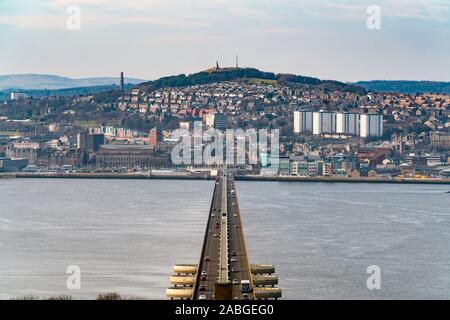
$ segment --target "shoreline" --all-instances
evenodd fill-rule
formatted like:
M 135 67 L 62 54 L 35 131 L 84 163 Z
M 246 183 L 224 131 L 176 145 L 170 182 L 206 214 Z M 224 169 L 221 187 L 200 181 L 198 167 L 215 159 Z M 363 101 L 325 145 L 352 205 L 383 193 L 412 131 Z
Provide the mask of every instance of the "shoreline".
M 0 173 L 0 179 L 133 179 L 140 180 L 144 179 L 163 180 L 214 180 L 215 176 L 205 175 L 179 175 L 175 174 L 159 175 L 146 174 L 126 173 L 24 173 Z M 248 175 L 238 175 L 234 178 L 238 181 L 254 181 L 277 182 L 300 182 L 323 183 L 363 183 L 408 184 L 427 184 L 450 185 L 450 179 L 442 179 L 428 178 L 423 179 L 412 178 L 406 179 L 366 178 L 336 177 L 310 177 L 288 176 L 270 176 Z

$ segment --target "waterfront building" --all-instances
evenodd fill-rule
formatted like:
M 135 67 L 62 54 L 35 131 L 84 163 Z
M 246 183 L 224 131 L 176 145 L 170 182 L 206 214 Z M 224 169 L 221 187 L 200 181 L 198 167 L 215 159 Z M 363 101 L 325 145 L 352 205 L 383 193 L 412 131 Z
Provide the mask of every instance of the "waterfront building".
M 308 176 L 312 177 L 317 176 L 319 175 L 318 162 L 319 161 L 311 159 L 307 156 L 293 156 L 290 160 L 290 174 L 296 176 Z
M 356 161 L 357 160 L 352 157 L 340 155 L 336 155 L 331 158 L 330 161 L 332 165 L 333 175 L 345 176 L 349 176 L 354 169 L 356 169 Z
M 308 176 L 308 162 L 306 161 L 291 161 L 290 167 L 291 171 L 291 175 L 300 176 Z
M 27 166 L 28 165 L 28 161 L 27 159 L 9 158 L 0 158 L 0 172 L 16 172 L 21 170 Z
M 104 134 L 100 133 L 101 134 L 95 133 L 88 133 L 82 132 L 77 135 L 77 149 L 79 149 L 86 152 L 94 153 L 98 151 L 101 145 L 104 145 Z
M 312 161 L 308 162 L 308 176 L 314 177 L 319 175 L 318 164 L 318 162 L 316 161 Z
M 299 162 L 297 161 L 291 161 L 290 164 L 290 175 L 294 175 L 294 176 L 298 175 L 298 166 Z
M 39 143 L 23 141 L 24 142 L 16 142 L 11 145 L 7 146 L 5 151 L 6 157 L 11 158 L 26 159 L 28 162 L 28 164 L 36 164 L 40 148 Z
M 333 167 L 332 163 L 322 160 L 317 162 L 318 169 L 318 175 L 321 176 L 332 176 L 333 174 Z
M 170 158 L 168 154 L 157 154 L 154 148 L 144 145 L 102 145 L 95 157 L 95 161 L 97 169 L 120 169 L 124 168 L 129 169 L 133 169 L 138 168 L 142 170 L 146 170 L 154 168 L 167 168 L 170 164 Z
M 87 159 L 85 157 L 85 153 L 78 149 L 69 149 L 65 150 L 55 150 L 49 154 L 49 167 L 60 167 L 69 166 L 73 168 L 78 168 L 82 167 L 85 163 Z
M 289 175 L 290 173 L 290 158 L 288 157 L 281 156 L 280 155 L 278 165 L 279 163 L 279 172 L 277 172 L 281 175 Z

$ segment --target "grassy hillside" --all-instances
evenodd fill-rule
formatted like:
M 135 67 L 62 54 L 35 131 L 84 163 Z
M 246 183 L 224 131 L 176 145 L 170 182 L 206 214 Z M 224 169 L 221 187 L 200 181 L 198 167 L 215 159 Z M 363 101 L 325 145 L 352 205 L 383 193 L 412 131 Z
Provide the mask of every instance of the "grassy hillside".
M 182 74 L 174 76 L 164 77 L 154 81 L 145 82 L 137 86 L 143 89 L 150 90 L 158 89 L 166 87 L 180 87 L 197 85 L 228 81 L 243 80 L 256 81 L 260 83 L 275 84 L 298 84 L 318 86 L 323 86 L 325 90 L 340 90 L 354 92 L 364 94 L 366 89 L 358 86 L 330 80 L 325 81 L 315 78 L 289 74 L 277 74 L 270 72 L 265 72 L 252 68 L 224 68 L 222 69 L 211 69 L 188 75 Z

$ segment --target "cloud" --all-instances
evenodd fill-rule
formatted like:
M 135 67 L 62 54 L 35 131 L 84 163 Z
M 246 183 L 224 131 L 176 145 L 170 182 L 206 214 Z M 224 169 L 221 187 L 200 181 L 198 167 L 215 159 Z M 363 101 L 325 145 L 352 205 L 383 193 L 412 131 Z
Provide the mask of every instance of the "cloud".
M 366 15 L 366 10 L 369 5 L 377 5 L 381 8 L 383 17 L 396 18 L 403 18 L 441 22 L 450 21 L 450 5 L 448 1 L 442 0 L 380 0 L 374 1 L 370 0 L 354 1 L 346 1 L 318 0 L 312 1 L 305 0 L 296 2 L 289 2 L 293 10 L 297 11 L 307 17 L 315 19 L 325 19 L 330 21 L 355 20 L 362 20 Z
M 103 26 L 101 27 L 110 26 L 133 25 L 140 25 L 157 26 L 164 27 L 183 28 L 194 27 L 199 28 L 208 26 L 208 23 L 196 20 L 190 19 L 167 19 L 159 17 L 155 17 L 144 15 L 128 15 L 124 16 L 116 15 L 87 14 L 83 16 L 84 22 L 87 26 Z
M 61 29 L 66 28 L 66 17 L 62 16 L 47 16 L 25 15 L 20 16 L 0 16 L 0 25 L 6 25 L 15 27 L 19 29 Z
M 403 0 L 386 0 L 382 8 L 385 14 L 392 17 L 397 17 L 415 19 L 435 21 L 442 22 L 450 21 L 449 11 L 450 9 L 450 5 L 448 1 L 432 0 L 411 0 L 407 1 Z
M 239 7 L 233 7 L 229 9 L 229 13 L 230 12 L 234 14 L 248 18 L 262 20 L 269 20 L 273 17 L 269 13 L 261 10 Z
M 217 40 L 217 37 L 210 36 L 206 35 L 202 35 L 182 34 L 179 34 L 175 35 L 156 36 L 149 38 L 152 42 L 167 42 L 171 43 L 176 42 L 190 42 L 188 43 L 196 42 L 200 42 Z
M 87 7 L 91 8 L 96 7 L 99 9 L 103 9 L 114 10 L 114 9 L 125 10 L 136 9 L 141 10 L 154 9 L 160 7 L 169 7 L 180 1 L 176 0 L 112 0 L 49 0 L 43 0 L 48 2 L 49 6 L 56 8 L 61 7 L 66 7 L 70 5 L 77 5 L 83 7 Z
M 286 27 L 263 27 L 261 28 L 257 28 L 247 29 L 244 33 L 244 35 L 253 36 L 266 36 L 270 35 L 281 36 L 286 36 L 297 35 L 304 32 L 304 30 L 300 28 Z
M 252 24 L 256 23 L 272 30 L 277 30 L 281 33 L 292 28 L 307 26 L 309 20 L 340 21 L 365 21 L 367 7 L 375 2 L 382 8 L 382 17 L 422 20 L 433 22 L 450 22 L 450 5 L 448 0 L 349 0 L 345 1 L 327 0 L 170 0 L 29 0 L 29 5 L 10 0 L 4 0 L 0 17 L 0 24 L 14 26 L 18 28 L 41 29 L 56 29 L 65 28 L 66 10 L 67 6 L 75 4 L 80 6 L 83 26 L 100 27 L 126 25 L 158 26 L 162 28 L 187 28 L 196 29 L 209 28 L 213 32 L 220 27 L 242 28 L 242 33 L 253 28 Z
M 155 26 L 169 28 L 204 28 L 209 26 L 208 21 L 203 21 L 192 18 L 172 18 L 160 17 L 156 15 L 142 14 L 132 13 L 134 14 L 121 14 L 113 12 L 101 13 L 95 10 L 89 10 L 81 7 L 81 19 L 83 27 L 102 27 L 128 25 L 138 25 Z M 42 12 L 30 14 L 0 16 L 0 25 L 7 25 L 15 27 L 19 29 L 62 29 L 66 28 L 66 22 L 69 15 L 65 10 L 60 10 L 56 12 Z

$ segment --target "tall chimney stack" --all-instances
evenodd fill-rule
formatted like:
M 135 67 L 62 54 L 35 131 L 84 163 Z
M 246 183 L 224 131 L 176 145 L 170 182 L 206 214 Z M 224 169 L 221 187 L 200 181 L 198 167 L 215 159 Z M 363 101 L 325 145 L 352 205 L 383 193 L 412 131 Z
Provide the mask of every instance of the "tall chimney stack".
M 121 72 L 120 83 L 122 93 L 123 91 L 124 93 L 124 74 L 125 73 Z

